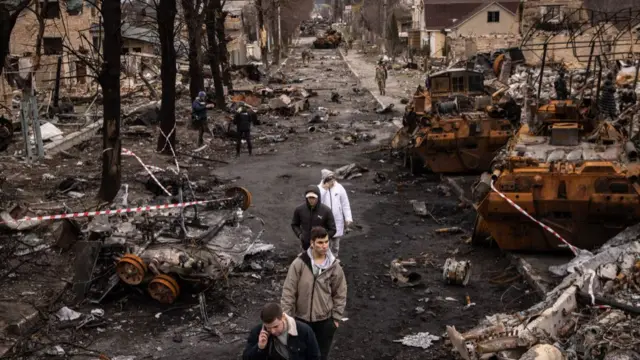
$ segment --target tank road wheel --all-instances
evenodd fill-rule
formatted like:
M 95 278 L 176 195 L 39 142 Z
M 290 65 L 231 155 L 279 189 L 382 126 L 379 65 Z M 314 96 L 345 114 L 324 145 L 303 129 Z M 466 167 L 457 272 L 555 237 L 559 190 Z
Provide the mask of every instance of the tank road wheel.
M 479 246 L 485 246 L 490 244 L 490 240 L 491 236 L 489 230 L 487 222 L 479 215 L 477 215 L 474 225 L 474 229 L 471 240 L 472 245 Z
M 153 278 L 149 284 L 148 291 L 151 297 L 157 301 L 163 304 L 172 304 L 176 300 L 179 295 L 180 289 L 178 284 L 174 278 L 168 275 L 160 274 Z
M 133 254 L 125 254 L 118 262 L 116 266 L 116 271 L 120 279 L 125 283 L 131 285 L 139 285 L 143 280 L 147 271 L 147 266 L 141 258 Z
M 242 187 L 233 187 L 225 190 L 225 196 L 229 198 L 235 198 L 234 204 L 240 207 L 244 211 L 250 207 L 252 203 L 252 196 L 250 192 L 246 189 Z

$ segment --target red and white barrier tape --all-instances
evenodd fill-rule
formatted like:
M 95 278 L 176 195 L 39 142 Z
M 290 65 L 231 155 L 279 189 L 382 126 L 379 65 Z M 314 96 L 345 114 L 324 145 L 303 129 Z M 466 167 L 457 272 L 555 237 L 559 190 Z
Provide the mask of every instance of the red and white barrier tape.
M 56 220 L 74 218 L 81 218 L 102 215 L 115 215 L 129 213 L 134 213 L 177 208 L 181 208 L 195 205 L 208 203 L 218 201 L 216 200 L 203 200 L 199 201 L 196 201 L 149 206 L 145 206 L 130 208 L 126 208 L 111 210 L 107 210 L 88 212 L 81 212 L 42 216 L 32 217 L 25 217 L 14 221 L 17 223 L 25 221 L 33 221 Z
M 528 218 L 539 225 L 544 229 L 552 234 L 556 237 L 562 242 L 568 246 L 575 256 L 578 254 L 578 249 L 567 241 L 553 229 L 539 221 L 533 217 L 518 205 L 510 199 L 505 195 L 496 189 L 494 185 L 494 180 L 491 180 L 491 187 L 493 191 L 494 191 L 511 205 Z
M 140 158 L 131 151 L 127 149 L 123 148 L 122 147 L 121 154 L 123 155 L 132 156 L 137 159 L 137 160 L 143 167 L 152 178 L 159 186 L 168 196 L 172 196 L 172 195 L 159 181 L 154 175 L 152 171 L 148 168 Z

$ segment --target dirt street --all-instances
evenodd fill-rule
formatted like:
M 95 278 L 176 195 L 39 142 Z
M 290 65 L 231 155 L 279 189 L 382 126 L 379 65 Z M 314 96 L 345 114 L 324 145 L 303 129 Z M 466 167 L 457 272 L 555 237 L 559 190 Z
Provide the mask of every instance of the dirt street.
M 218 284 L 207 291 L 208 313 L 217 330 L 214 335 L 202 329 L 197 295 L 186 294 L 170 307 L 161 306 L 141 292 L 117 293 L 98 305 L 85 303 L 75 309 L 85 314 L 98 307 L 105 311 L 105 324 L 93 328 L 59 329 L 49 317 L 35 334 L 40 344 L 61 345 L 75 359 L 96 359 L 99 352 L 111 356 L 133 356 L 137 359 L 239 359 L 248 329 L 257 323 L 259 309 L 266 301 L 278 301 L 287 267 L 300 249 L 290 227 L 290 221 L 295 207 L 303 201 L 303 191 L 308 185 L 320 183 L 321 168 L 335 169 L 353 162 L 368 169 L 361 177 L 341 181 L 349 194 L 355 222 L 360 228 L 342 239 L 340 255 L 348 280 L 347 320 L 338 330 L 331 359 L 339 360 L 364 359 L 456 359 L 443 338 L 426 350 L 393 342 L 404 336 L 421 332 L 442 336 L 446 325 L 454 325 L 459 329 L 469 329 L 485 316 L 497 312 L 513 312 L 527 307 L 538 299 L 521 279 L 503 285 L 490 279 L 511 278 L 517 274 L 497 248 L 475 248 L 465 242 L 472 230 L 475 214 L 472 208 L 462 206 L 453 190 L 435 174 L 413 176 L 385 149 L 387 138 L 398 129 L 392 122 L 401 118 L 401 109 L 382 115 L 375 113 L 376 101 L 359 83 L 337 50 L 314 50 L 310 66 L 302 66 L 300 55 L 303 48 L 309 46 L 311 39 L 301 39 L 282 70 L 288 79 L 304 79 L 300 85 L 317 90 L 318 96 L 310 98 L 311 112 L 322 106 L 337 114 L 324 123 L 316 125 L 316 132 L 308 132 L 310 114 L 288 118 L 267 118 L 253 130 L 255 155 L 249 158 L 245 147 L 239 158 L 234 158 L 235 147 L 231 140 L 213 140 L 207 150 L 217 158 L 229 160 L 228 166 L 189 159 L 191 180 L 209 180 L 215 176 L 235 179 L 235 183 L 251 190 L 254 203 L 247 213 L 265 220 L 264 241 L 276 245 L 272 253 L 258 255 L 230 277 L 227 284 Z M 427 260 L 421 286 L 403 288 L 394 284 L 388 274 L 391 261 L 396 258 L 421 257 Z M 445 285 L 442 279 L 442 267 L 446 258 L 453 257 L 472 262 L 472 274 L 468 287 Z M 144 140 L 125 143 L 151 164 L 166 166 L 172 161 L 150 151 L 144 152 Z M 275 143 L 260 139 L 263 134 L 280 126 L 292 127 L 287 141 Z M 183 149 L 195 149 L 196 132 L 180 126 L 178 134 Z M 99 140 L 85 149 L 89 169 L 98 170 Z M 346 132 L 376 136 L 347 146 L 339 140 Z M 425 201 L 432 217 L 420 217 L 414 213 L 411 200 Z M 63 276 L 71 276 L 69 266 L 49 264 L 48 271 L 59 268 Z M 438 234 L 434 230 L 456 226 L 464 232 Z M 126 158 L 124 168 L 140 171 L 135 160 Z M 34 349 L 26 346 L 22 358 L 38 358 Z M 21 274 L 13 282 L 34 281 L 32 276 Z M 341 94 L 340 104 L 331 101 L 332 91 Z M 68 297 L 62 296 L 53 311 L 63 306 Z M 33 174 L 49 171 L 44 168 L 35 168 Z M 466 295 L 474 305 L 465 308 Z M 63 160 L 67 166 L 79 160 Z M 48 163 L 57 164 L 62 160 L 52 159 Z M 475 177 L 465 177 L 467 183 Z

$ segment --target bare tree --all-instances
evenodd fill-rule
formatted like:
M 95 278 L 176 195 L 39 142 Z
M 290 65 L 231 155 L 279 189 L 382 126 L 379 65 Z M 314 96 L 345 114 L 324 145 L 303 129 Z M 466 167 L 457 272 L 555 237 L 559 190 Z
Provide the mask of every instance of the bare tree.
M 222 4 L 218 1 L 209 1 L 208 5 L 205 10 L 205 20 L 208 45 L 208 57 L 214 83 L 215 95 L 215 103 L 218 108 L 225 108 L 224 92 L 221 73 L 220 71 L 219 48 L 220 45 L 217 38 L 216 22 L 217 22 L 216 12 L 222 12 Z
M 27 8 L 31 0 L 21 0 L 17 2 L 10 0 L 0 0 L 0 75 L 3 73 L 6 56 L 9 54 L 11 34 L 18 17 L 23 10 Z
M 103 24 L 105 36 L 103 45 L 104 51 L 102 66 L 98 78 L 103 91 L 103 129 L 102 176 L 99 196 L 102 200 L 111 202 L 116 196 L 121 184 L 121 150 L 120 127 L 120 103 L 121 99 L 120 88 L 120 59 L 122 46 L 121 25 L 121 10 L 120 1 L 112 0 L 101 1 Z
M 265 28 L 264 15 L 266 8 L 266 2 L 269 0 L 255 0 L 255 5 L 257 13 L 259 30 L 258 37 L 261 50 L 261 59 L 266 69 L 269 69 L 268 57 L 267 50 L 266 37 L 264 34 L 266 30 Z
M 214 2 L 215 16 L 215 21 L 216 37 L 218 41 L 218 52 L 219 60 L 222 72 L 222 77 L 224 85 L 230 90 L 232 89 L 232 83 L 230 73 L 229 58 L 227 48 L 227 43 L 225 31 L 225 21 L 227 14 L 223 9 L 226 1 L 216 0 L 208 0 Z
M 202 30 L 204 22 L 204 10 L 208 5 L 208 0 L 181 0 L 181 3 L 188 32 L 189 51 L 188 49 L 190 87 L 189 85 L 191 99 L 194 99 L 200 91 L 204 90 L 204 77 L 202 63 Z
M 176 132 L 175 129 L 175 107 L 176 85 L 176 76 L 177 72 L 176 65 L 175 32 L 175 24 L 177 11 L 176 4 L 176 0 L 158 0 L 156 4 L 158 25 L 158 33 L 160 41 L 161 53 L 161 74 L 162 88 L 160 118 L 160 133 L 158 139 L 157 151 L 161 151 L 167 153 L 171 153 L 171 149 L 175 147 Z

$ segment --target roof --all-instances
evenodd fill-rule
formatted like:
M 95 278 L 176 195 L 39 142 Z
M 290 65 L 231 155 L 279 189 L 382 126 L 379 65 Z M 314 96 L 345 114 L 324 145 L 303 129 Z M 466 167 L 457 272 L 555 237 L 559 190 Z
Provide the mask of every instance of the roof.
M 434 74 L 429 75 L 429 77 L 433 77 L 440 76 L 445 74 L 462 72 L 466 72 L 481 75 L 483 75 L 483 72 L 477 71 L 472 69 L 462 68 L 449 68 L 451 69 L 446 69 L 438 72 L 432 73 Z
M 123 23 L 121 26 L 121 35 L 123 38 L 136 40 L 154 44 L 159 44 L 159 38 L 156 31 L 152 29 L 133 26 L 127 23 Z M 100 31 L 99 24 L 91 24 L 91 32 L 96 33 Z
M 458 26 L 481 11 L 485 8 L 495 3 L 515 15 L 520 4 L 520 0 L 491 1 L 482 0 L 424 0 L 424 7 L 425 25 L 426 29 L 436 29 L 453 28 Z

